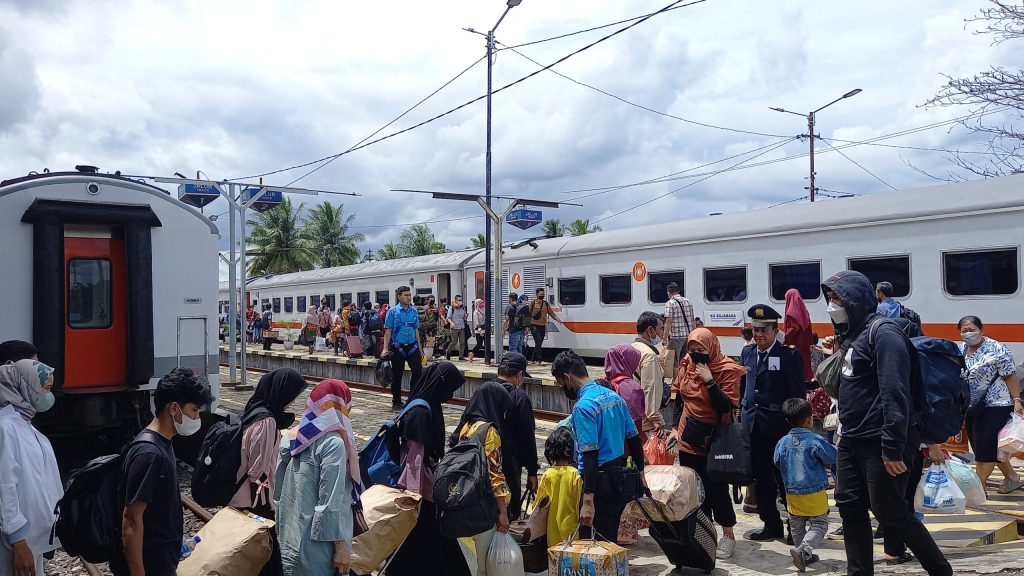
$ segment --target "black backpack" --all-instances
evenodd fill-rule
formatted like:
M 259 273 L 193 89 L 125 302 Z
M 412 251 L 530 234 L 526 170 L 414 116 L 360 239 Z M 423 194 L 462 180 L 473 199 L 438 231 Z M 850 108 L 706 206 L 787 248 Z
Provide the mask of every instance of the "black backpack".
M 362 316 L 360 312 L 356 307 L 351 307 L 347 314 L 347 321 L 350 326 L 357 326 L 361 323 Z
M 472 536 L 486 531 L 494 526 L 496 519 L 496 501 L 488 473 L 488 461 L 484 451 L 486 435 L 492 424 L 486 423 L 470 436 L 459 441 L 441 460 L 436 470 L 433 493 L 441 533 L 450 538 Z
M 58 503 L 54 512 L 57 517 L 53 532 L 60 541 L 62 547 L 69 556 L 82 558 L 91 563 L 109 562 L 122 551 L 122 522 L 124 503 L 119 494 L 119 489 L 125 457 L 132 448 L 142 443 L 148 443 L 158 446 L 154 440 L 145 436 L 154 432 L 145 429 L 142 434 L 126 446 L 122 453 L 95 458 L 70 475 L 64 495 Z
M 191 490 L 192 496 L 197 503 L 205 507 L 221 507 L 227 505 L 248 478 L 244 474 L 240 481 L 237 476 L 241 463 L 242 444 L 244 432 L 250 425 L 263 418 L 273 416 L 266 408 L 258 408 L 240 418 L 236 415 L 229 416 L 228 420 L 215 423 L 208 431 L 202 443 L 192 476 Z
M 531 322 L 530 307 L 530 303 L 526 303 L 517 306 L 515 315 L 513 319 L 513 328 L 518 329 L 524 329 L 530 326 Z
M 900 309 L 900 317 L 908 320 L 912 322 L 918 326 L 918 327 L 922 327 L 922 323 L 921 318 L 918 313 L 904 305 L 901 304 Z
M 382 322 L 379 314 L 371 312 L 366 314 L 366 324 L 368 328 L 370 333 L 379 333 L 382 328 Z

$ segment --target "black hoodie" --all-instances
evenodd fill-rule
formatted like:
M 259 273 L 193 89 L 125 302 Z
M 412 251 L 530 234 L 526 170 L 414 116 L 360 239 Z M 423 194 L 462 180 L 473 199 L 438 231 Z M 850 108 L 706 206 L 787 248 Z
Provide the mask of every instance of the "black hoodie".
M 907 338 L 896 323 L 884 319 L 876 324 L 873 345 L 869 345 L 868 326 L 877 315 L 875 311 L 877 304 L 874 287 L 865 275 L 852 271 L 843 271 L 834 275 L 824 282 L 822 287 L 834 292 L 842 299 L 849 318 L 849 324 L 836 326 L 841 344 L 852 342 L 844 364 L 838 403 L 843 438 L 881 440 L 883 458 L 887 460 L 902 460 L 908 439 L 908 432 L 913 418 L 911 398 L 911 361 Z

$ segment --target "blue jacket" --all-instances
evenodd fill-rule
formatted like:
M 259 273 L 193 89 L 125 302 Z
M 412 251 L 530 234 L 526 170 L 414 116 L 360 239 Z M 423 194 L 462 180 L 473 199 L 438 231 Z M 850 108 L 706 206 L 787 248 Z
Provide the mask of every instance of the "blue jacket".
M 823 437 L 806 428 L 795 427 L 777 443 L 774 454 L 774 462 L 781 472 L 785 488 L 787 494 L 800 495 L 813 494 L 830 488 L 826 467 L 836 464 L 837 456 L 836 448 Z

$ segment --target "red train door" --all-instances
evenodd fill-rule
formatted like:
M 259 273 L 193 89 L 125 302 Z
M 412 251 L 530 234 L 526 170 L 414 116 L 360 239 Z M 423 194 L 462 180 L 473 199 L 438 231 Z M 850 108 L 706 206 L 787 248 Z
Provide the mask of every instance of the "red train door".
M 65 360 L 64 389 L 123 386 L 127 379 L 127 291 L 124 240 L 111 234 L 109 229 L 105 232 L 92 232 L 78 236 L 66 235 L 64 239 L 65 277 L 64 289 L 65 303 Z

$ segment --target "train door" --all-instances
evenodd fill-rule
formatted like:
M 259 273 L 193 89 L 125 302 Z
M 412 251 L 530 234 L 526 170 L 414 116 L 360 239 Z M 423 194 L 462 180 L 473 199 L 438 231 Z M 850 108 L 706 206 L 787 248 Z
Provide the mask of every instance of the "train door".
M 474 273 L 474 287 L 475 299 L 486 299 L 485 275 L 484 271 L 478 271 Z
M 438 300 L 442 299 L 446 299 L 450 302 L 452 297 L 451 290 L 451 273 L 442 273 L 437 275 L 437 296 Z
M 122 385 L 128 380 L 128 334 L 127 291 L 124 239 L 119 230 L 103 227 L 75 229 L 70 228 L 65 230 L 64 245 L 64 294 L 66 311 L 65 326 L 65 360 L 63 389 L 114 386 Z
M 209 340 L 209 325 L 207 316 L 181 316 L 177 318 L 176 340 L 176 363 L 177 367 L 191 368 L 196 374 L 210 374 L 212 368 L 209 364 L 206 344 Z

